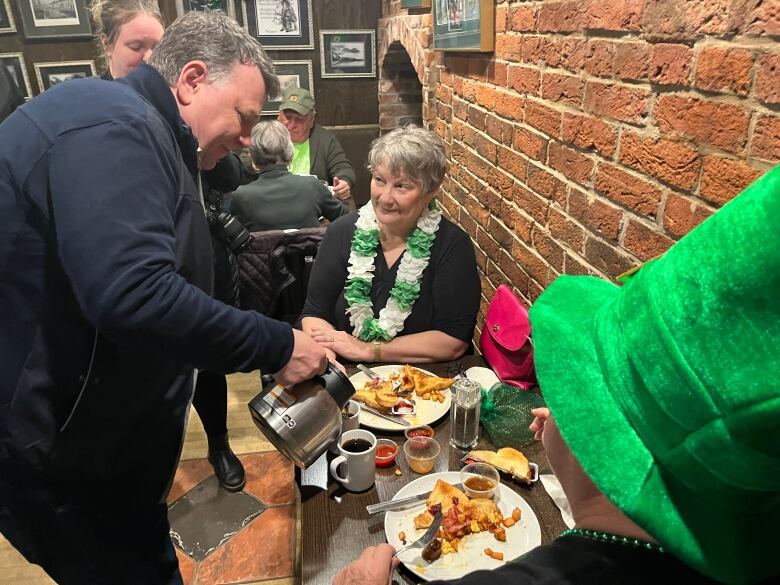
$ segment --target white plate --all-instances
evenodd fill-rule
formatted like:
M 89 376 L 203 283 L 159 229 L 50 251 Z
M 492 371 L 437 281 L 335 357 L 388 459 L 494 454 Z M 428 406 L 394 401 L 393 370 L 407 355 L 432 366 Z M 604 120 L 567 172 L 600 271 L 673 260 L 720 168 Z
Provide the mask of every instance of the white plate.
M 425 580 L 446 579 L 457 579 L 475 570 L 494 569 L 540 545 L 541 533 L 539 522 L 529 504 L 518 494 L 501 483 L 497 493 L 496 503 L 504 516 L 510 516 L 515 507 L 521 510 L 521 520 L 506 530 L 507 542 L 500 542 L 489 531 L 469 535 L 460 540 L 459 551 L 442 556 L 431 564 L 421 558 L 422 549 L 411 549 L 401 554 L 401 561 L 414 573 Z M 387 541 L 396 548 L 403 546 L 398 536 L 401 531 L 405 532 L 407 544 L 422 536 L 425 530 L 414 528 L 414 518 L 426 508 L 423 500 L 419 505 L 402 510 L 387 512 L 385 518 L 385 530 Z M 460 472 L 444 472 L 424 476 L 404 486 L 392 499 L 397 499 L 431 491 L 439 478 L 453 485 L 460 482 Z M 504 561 L 498 561 L 484 554 L 485 547 L 504 554 Z
M 500 380 L 496 375 L 492 369 L 476 366 L 468 369 L 465 373 L 468 379 L 477 381 L 482 387 L 484 389 L 489 391 L 495 384 L 500 382 Z
M 416 411 L 415 415 L 406 415 L 402 418 L 408 421 L 412 426 L 429 425 L 438 420 L 449 412 L 451 400 L 451 391 L 447 389 L 442 392 L 445 398 L 443 402 L 438 402 L 431 400 L 424 400 L 420 397 L 415 395 Z M 408 427 L 401 424 L 392 422 L 374 415 L 361 409 L 359 419 L 361 425 L 370 428 L 387 431 L 401 431 Z M 370 368 L 384 378 L 388 379 L 391 374 L 402 370 L 403 365 L 383 365 Z M 362 388 L 369 378 L 364 372 L 358 372 L 349 378 L 356 390 Z M 429 375 L 435 375 L 422 368 L 415 368 Z

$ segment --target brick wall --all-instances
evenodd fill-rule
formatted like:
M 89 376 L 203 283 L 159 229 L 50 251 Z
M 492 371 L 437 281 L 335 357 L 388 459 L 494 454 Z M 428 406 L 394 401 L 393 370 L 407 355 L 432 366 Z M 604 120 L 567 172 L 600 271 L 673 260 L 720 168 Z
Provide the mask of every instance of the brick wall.
M 397 42 L 407 50 L 422 85 L 423 120 L 448 143 L 451 166 L 440 197 L 449 215 L 473 237 L 483 281 L 483 314 L 497 284 L 508 283 L 530 303 L 560 274 L 590 274 L 612 279 L 625 270 L 659 254 L 780 160 L 780 0 L 654 0 L 506 1 L 495 3 L 496 47 L 492 55 L 432 52 L 430 9 L 410 11 L 400 9 L 398 0 L 383 0 L 379 53 L 380 66 L 389 47 Z

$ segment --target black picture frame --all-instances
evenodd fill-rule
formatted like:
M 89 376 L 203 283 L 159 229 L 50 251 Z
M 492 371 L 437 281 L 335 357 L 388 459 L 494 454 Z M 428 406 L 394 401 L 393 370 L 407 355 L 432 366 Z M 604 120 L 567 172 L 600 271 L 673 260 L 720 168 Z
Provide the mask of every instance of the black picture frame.
M 448 51 L 473 52 L 490 52 L 494 51 L 495 13 L 495 2 L 491 0 L 434 0 L 433 7 L 433 50 Z
M 232 18 L 236 18 L 235 9 L 233 0 L 177 0 L 176 6 L 177 14 L 181 15 L 187 12 L 193 11 L 216 10 L 220 10 Z
M 310 50 L 314 49 L 313 38 L 314 38 L 312 16 L 311 0 L 249 0 L 246 4 L 246 22 L 249 32 L 258 39 L 266 50 Z
M 56 37 L 67 37 L 72 38 L 92 36 L 92 29 L 86 6 L 88 0 L 17 0 L 20 11 L 22 28 L 27 39 L 40 39 Z
M 364 30 L 320 30 L 321 77 L 325 78 L 348 77 L 376 77 L 376 35 L 374 29 Z
M 0 34 L 13 33 L 17 31 L 12 10 L 8 0 L 0 0 Z
M 6 67 L 22 92 L 25 98 L 28 99 L 32 97 L 32 90 L 24 59 L 23 53 L 17 52 L 15 53 L 0 53 L 0 65 Z
M 431 8 L 431 0 L 401 0 L 400 8 Z
M 281 91 L 279 96 L 270 96 L 263 108 L 262 114 L 275 116 L 278 112 L 282 99 L 282 95 L 287 88 L 292 85 L 303 88 L 314 94 L 313 69 L 312 60 L 280 60 L 274 62 L 276 73 L 279 78 L 281 87 Z
M 65 80 L 80 77 L 88 77 L 96 75 L 95 61 L 84 60 L 86 61 L 54 62 L 35 63 L 34 65 L 40 93 Z

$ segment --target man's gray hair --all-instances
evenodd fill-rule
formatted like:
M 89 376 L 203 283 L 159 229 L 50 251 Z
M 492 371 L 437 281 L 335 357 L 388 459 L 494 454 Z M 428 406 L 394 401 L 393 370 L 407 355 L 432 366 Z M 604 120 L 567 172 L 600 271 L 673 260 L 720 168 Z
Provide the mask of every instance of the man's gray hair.
M 252 130 L 250 151 L 254 164 L 259 168 L 271 164 L 280 164 L 289 165 L 293 155 L 293 144 L 288 129 L 282 124 L 276 120 L 263 120 L 254 126 Z
M 149 64 L 157 70 L 171 87 L 175 86 L 183 67 L 188 63 L 195 60 L 203 61 L 208 67 L 208 81 L 218 84 L 228 79 L 237 64 L 256 65 L 260 71 L 264 81 L 267 96 L 278 95 L 280 86 L 271 60 L 257 40 L 253 38 L 232 19 L 220 11 L 190 11 L 177 19 L 166 31 L 149 59 Z
M 412 125 L 408 125 L 401 128 L 397 128 L 373 141 L 368 157 L 368 168 L 372 173 L 378 165 L 385 165 L 389 173 L 395 176 L 403 175 L 422 183 L 423 194 L 427 194 L 438 189 L 442 182 L 447 169 L 446 152 L 444 143 L 434 132 Z

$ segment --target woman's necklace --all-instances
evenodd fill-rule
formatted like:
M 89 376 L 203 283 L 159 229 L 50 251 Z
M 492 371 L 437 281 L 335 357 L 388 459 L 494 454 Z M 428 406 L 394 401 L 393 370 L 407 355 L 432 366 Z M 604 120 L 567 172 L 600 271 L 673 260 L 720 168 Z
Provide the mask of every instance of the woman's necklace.
M 408 237 L 399 265 L 395 282 L 390 291 L 386 306 L 380 310 L 378 319 L 374 317 L 371 295 L 375 259 L 380 240 L 380 233 L 374 209 L 370 201 L 361 208 L 352 240 L 348 266 L 348 273 L 344 293 L 347 304 L 347 309 L 354 336 L 364 341 L 389 341 L 402 331 L 406 319 L 412 311 L 413 306 L 420 294 L 420 284 L 424 270 L 428 266 L 431 251 L 441 219 L 441 212 L 435 198 L 418 219 L 416 228 Z
M 570 535 L 580 536 L 609 543 L 618 544 L 664 553 L 665 549 L 661 546 L 650 542 L 624 536 L 620 536 L 599 531 L 579 528 L 566 529 L 560 536 L 563 537 Z

